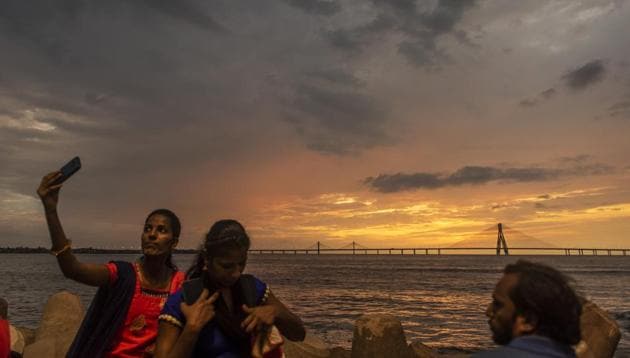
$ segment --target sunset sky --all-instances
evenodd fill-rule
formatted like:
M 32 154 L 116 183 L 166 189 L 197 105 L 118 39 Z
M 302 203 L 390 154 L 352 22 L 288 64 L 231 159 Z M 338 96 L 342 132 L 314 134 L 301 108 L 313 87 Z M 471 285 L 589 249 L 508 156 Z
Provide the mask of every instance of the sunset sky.
M 180 247 L 195 248 L 213 221 L 223 218 L 236 218 L 247 227 L 257 248 L 306 248 L 319 240 L 335 248 L 356 241 L 366 247 L 447 246 L 475 235 L 500 222 L 527 235 L 558 246 L 630 247 L 630 20 L 630 1 L 576 1 L 246 0 L 34 1 L 8 0 L 0 2 L 0 246 L 50 246 L 41 205 L 35 191 L 42 176 L 79 154 L 84 167 L 62 188 L 59 211 L 67 234 L 77 247 L 137 247 L 145 215 L 159 206 L 173 209 L 184 224 Z M 494 244 L 496 233 L 489 234 L 488 244 Z

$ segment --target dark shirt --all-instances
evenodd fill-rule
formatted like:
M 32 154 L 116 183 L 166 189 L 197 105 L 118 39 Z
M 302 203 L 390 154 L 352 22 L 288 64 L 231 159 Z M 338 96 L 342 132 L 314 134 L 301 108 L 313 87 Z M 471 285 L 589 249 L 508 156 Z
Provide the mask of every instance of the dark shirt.
M 220 358 L 241 358 L 240 349 L 220 328 L 214 321 L 209 321 L 199 334 L 194 350 L 191 357 L 199 357 L 207 358 L 211 357 Z M 184 301 L 183 296 L 183 290 L 181 289 L 170 296 L 169 297 L 158 319 L 170 323 L 183 329 L 186 323 L 186 318 L 181 309 L 181 303 Z M 240 280 L 244 280 L 246 276 L 252 277 L 253 288 L 252 286 L 255 302 L 252 306 L 261 304 L 265 302 L 269 294 L 268 286 L 263 282 L 253 276 L 246 275 L 242 275 Z
M 576 356 L 572 347 L 557 342 L 547 337 L 536 335 L 528 335 L 513 339 L 509 344 L 490 351 L 477 353 L 472 356 L 474 358 L 496 358 L 500 357 L 519 358 L 538 358 L 542 357 L 559 358 L 575 358 Z

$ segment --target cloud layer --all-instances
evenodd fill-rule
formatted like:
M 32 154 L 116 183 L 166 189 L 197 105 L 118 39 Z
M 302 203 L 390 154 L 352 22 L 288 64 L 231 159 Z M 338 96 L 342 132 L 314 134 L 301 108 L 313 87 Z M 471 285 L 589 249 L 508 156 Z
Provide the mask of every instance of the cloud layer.
M 630 6 L 617 0 L 525 2 L 374 0 L 289 0 L 262 2 L 257 0 L 173 1 L 12 0 L 0 2 L 0 190 L 4 198 L 0 210 L 0 234 L 15 243 L 46 244 L 47 234 L 34 190 L 43 175 L 79 154 L 85 166 L 63 189 L 61 213 L 69 231 L 82 238 L 82 244 L 102 243 L 122 245 L 135 236 L 145 214 L 156 207 L 169 207 L 181 214 L 185 234 L 196 238 L 215 218 L 236 217 L 250 224 L 270 241 L 283 230 L 266 226 L 273 218 L 258 215 L 268 204 L 335 193 L 351 198 L 371 197 L 353 205 L 370 209 L 368 203 L 405 197 L 405 204 L 389 202 L 376 210 L 395 210 L 428 200 L 445 209 L 431 219 L 459 225 L 455 207 L 474 207 L 473 198 L 497 208 L 466 217 L 466 225 L 514 210 L 514 186 L 498 184 L 526 182 L 534 194 L 554 192 L 552 185 L 575 186 L 586 182 L 595 187 L 614 187 L 625 179 L 620 172 L 608 169 L 628 167 L 630 111 L 630 54 L 625 34 L 630 33 Z M 320 235 L 350 228 L 357 237 L 362 228 L 377 224 L 385 234 L 391 216 L 358 215 L 335 222 L 335 210 L 323 221 L 290 219 L 321 209 L 317 206 L 296 206 L 281 223 L 299 240 L 302 224 Z M 480 166 L 467 163 L 546 163 L 578 153 L 590 153 L 588 160 L 533 166 L 509 164 Z M 550 210 L 559 203 L 542 201 L 518 207 L 521 211 Z M 418 239 L 415 224 L 407 222 L 400 234 L 410 232 Z M 468 191 L 456 204 L 449 194 L 459 190 Z
M 449 174 L 427 173 L 411 173 L 381 174 L 375 177 L 369 177 L 363 180 L 364 184 L 377 191 L 384 193 L 391 193 L 410 190 L 425 189 L 435 189 L 452 186 L 488 184 L 492 182 L 513 183 L 548 181 L 570 176 L 585 176 L 609 174 L 614 170 L 611 166 L 603 164 L 594 164 L 580 163 L 570 167 L 553 168 L 535 167 L 513 167 L 465 166 Z

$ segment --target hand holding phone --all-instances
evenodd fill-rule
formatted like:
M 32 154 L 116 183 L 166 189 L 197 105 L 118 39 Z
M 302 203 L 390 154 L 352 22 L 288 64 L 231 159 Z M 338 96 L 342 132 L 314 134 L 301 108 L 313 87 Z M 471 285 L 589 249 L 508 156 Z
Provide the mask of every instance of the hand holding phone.
M 60 169 L 61 175 L 58 179 L 51 183 L 51 185 L 58 185 L 64 182 L 69 178 L 81 168 L 81 163 L 80 158 L 77 156 L 72 159 Z
M 81 168 L 81 163 L 79 157 L 75 157 L 66 164 L 58 171 L 52 172 L 43 177 L 37 190 L 38 195 L 42 201 L 45 208 L 52 208 L 57 207 L 60 185 L 62 183 L 75 173 Z

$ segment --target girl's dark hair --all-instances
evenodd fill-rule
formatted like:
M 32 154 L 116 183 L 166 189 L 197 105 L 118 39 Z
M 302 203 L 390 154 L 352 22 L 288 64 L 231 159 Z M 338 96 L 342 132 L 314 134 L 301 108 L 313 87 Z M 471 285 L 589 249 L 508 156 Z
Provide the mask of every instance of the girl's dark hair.
M 153 210 L 145 219 L 145 225 L 152 216 L 156 215 L 160 215 L 168 218 L 174 238 L 178 239 L 181 232 L 181 223 L 179 219 L 173 211 L 167 209 L 162 208 Z M 166 265 L 172 269 L 177 271 L 177 266 L 173 263 L 172 258 L 172 254 L 171 252 L 167 258 Z
M 224 256 L 233 250 L 246 251 L 250 249 L 250 239 L 244 228 L 237 220 L 225 219 L 214 223 L 206 235 L 195 261 L 186 274 L 187 279 L 201 277 L 204 281 L 205 286 L 209 289 L 211 294 L 219 287 L 204 270 L 206 260 L 210 264 L 214 258 Z M 239 326 L 246 315 L 239 309 L 245 301 L 241 287 L 238 283 L 231 287 L 234 313 L 229 312 L 228 307 L 222 299 L 215 301 L 216 312 L 215 321 L 223 333 L 240 347 L 241 356 L 248 357 L 251 351 L 251 337 Z
M 187 277 L 190 278 L 200 277 L 203 271 L 205 260 L 211 261 L 215 257 L 225 256 L 229 252 L 235 249 L 240 250 L 249 250 L 251 242 L 249 237 L 244 228 L 238 221 L 231 219 L 223 219 L 214 223 L 206 235 L 203 243 L 201 246 L 195 262 L 187 272 Z

